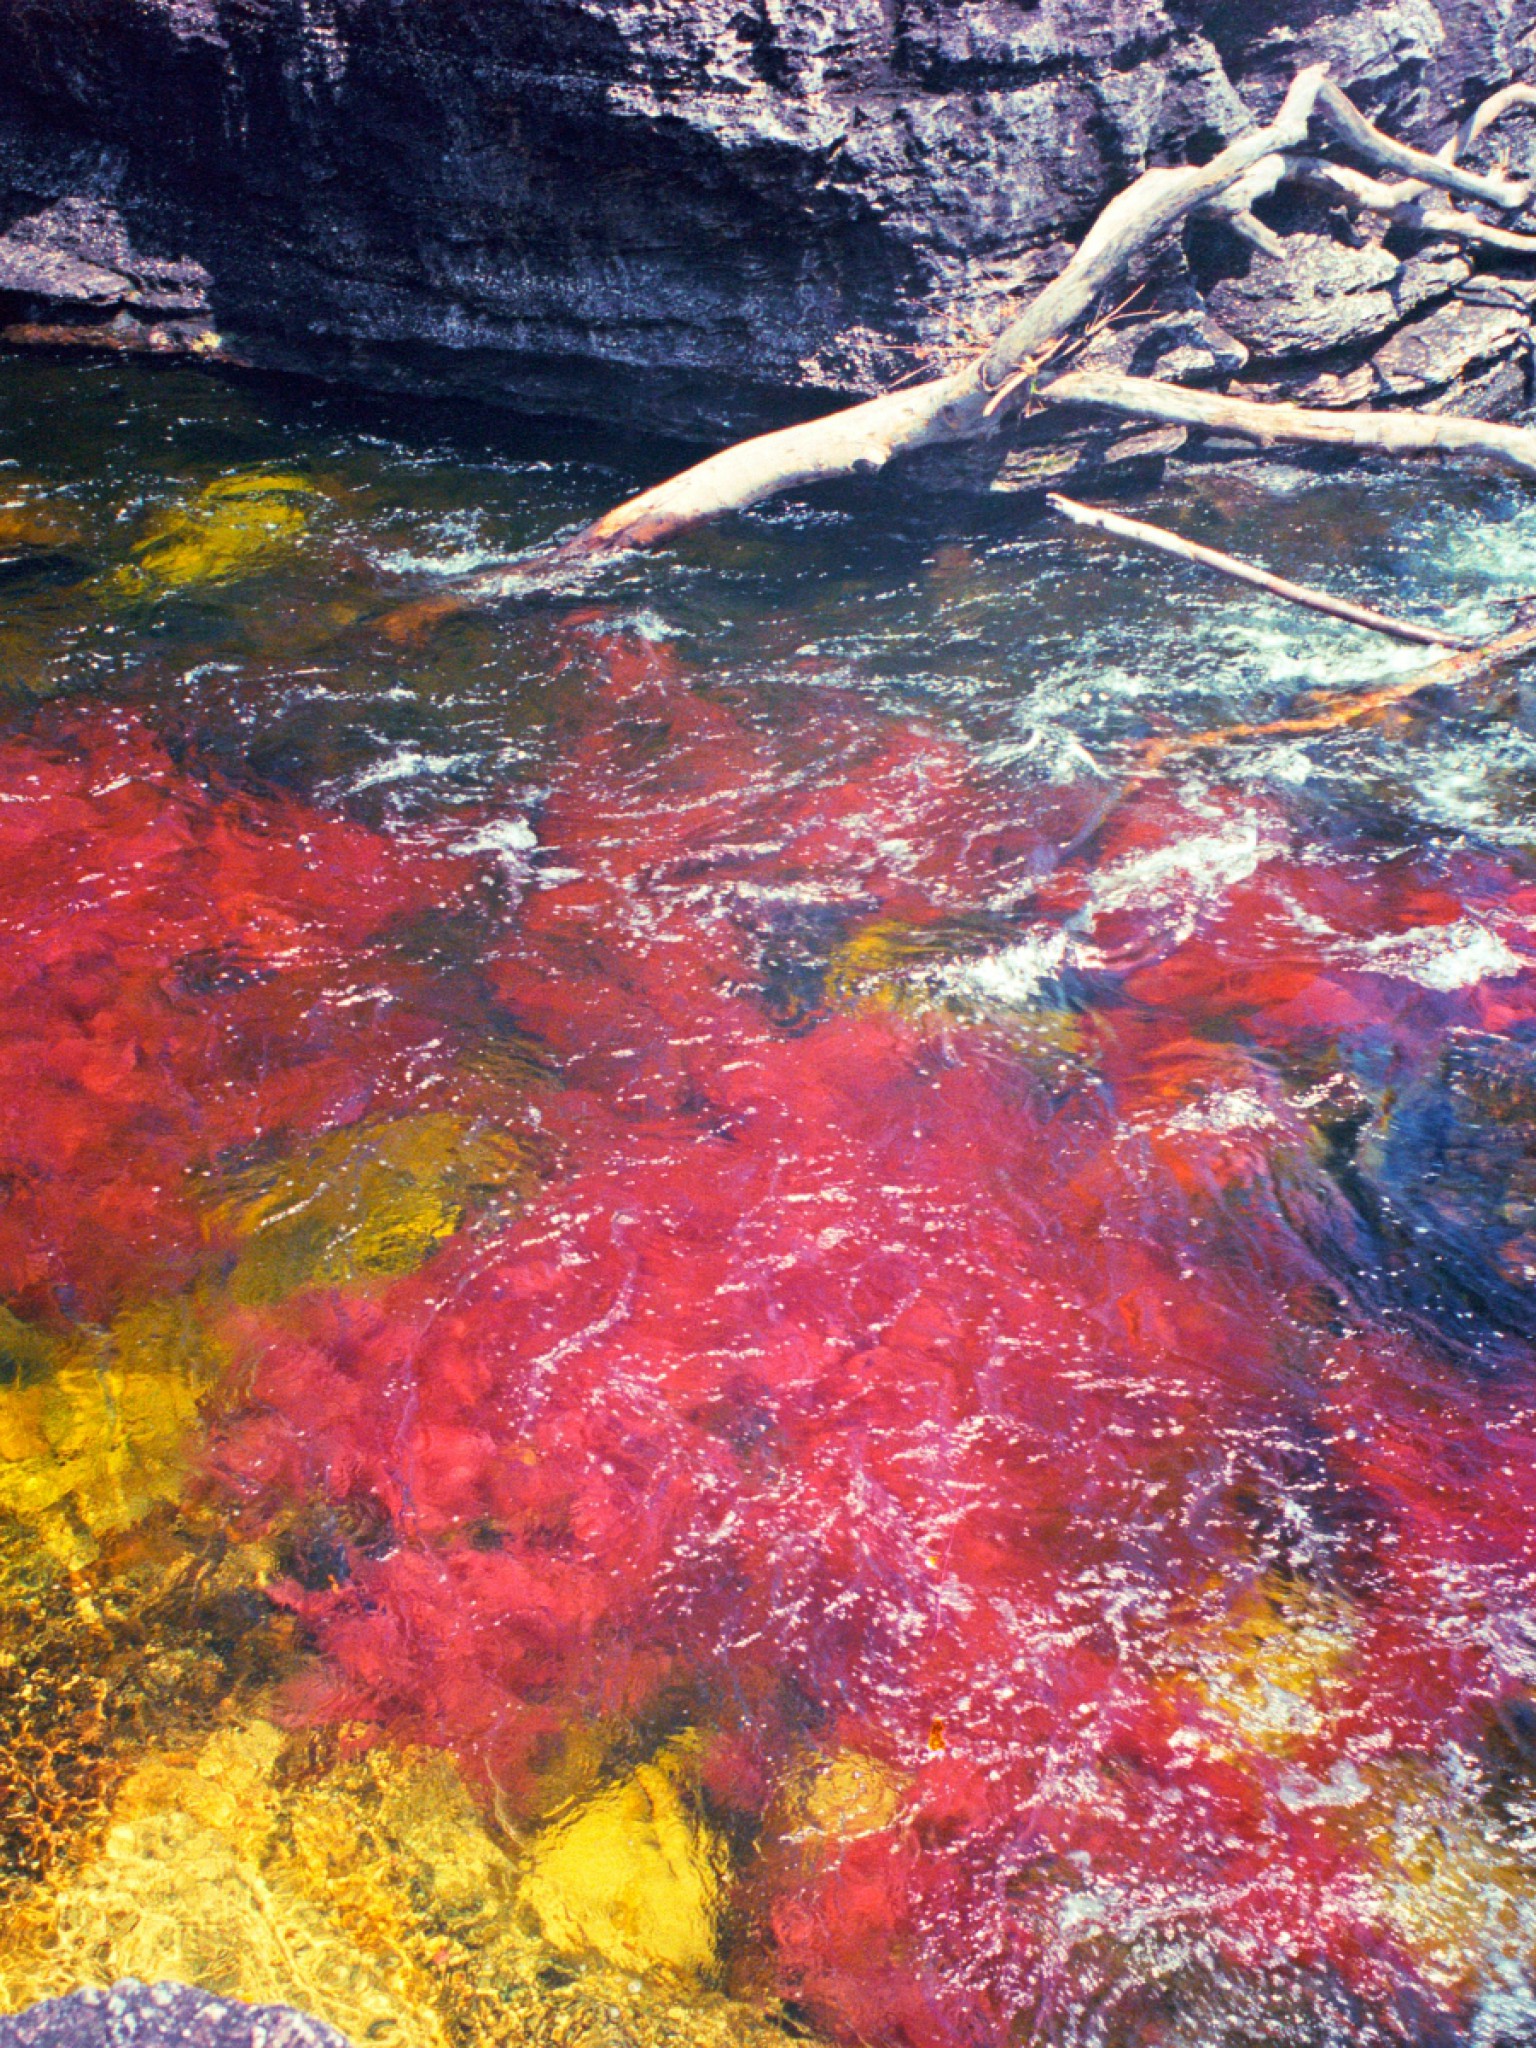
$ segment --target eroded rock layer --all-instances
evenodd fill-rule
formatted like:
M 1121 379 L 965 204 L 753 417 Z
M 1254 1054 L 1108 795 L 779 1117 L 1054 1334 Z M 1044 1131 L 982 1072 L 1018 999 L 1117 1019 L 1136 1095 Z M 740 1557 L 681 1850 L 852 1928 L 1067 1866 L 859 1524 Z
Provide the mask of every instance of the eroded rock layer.
M 712 437 L 868 390 L 971 346 L 1049 271 L 1111 193 L 1150 162 L 1201 154 L 1270 106 L 1300 63 L 1325 58 L 1370 114 L 1405 136 L 1436 140 L 1470 101 L 1535 64 L 1533 0 L 1258 0 L 1237 7 L 1200 0 L 642 0 L 0 0 L 0 323 L 29 338 L 65 339 L 83 327 L 109 346 L 204 352 L 368 382 L 453 391 Z M 1395 292 L 1383 256 L 1314 218 L 1302 287 L 1277 333 L 1267 295 L 1246 289 L 1247 251 L 1218 237 L 1195 265 L 1249 349 L 1305 364 L 1373 341 L 1448 297 L 1465 265 L 1431 262 Z M 1421 390 L 1453 387 L 1469 366 L 1424 369 L 1418 346 L 1412 372 Z

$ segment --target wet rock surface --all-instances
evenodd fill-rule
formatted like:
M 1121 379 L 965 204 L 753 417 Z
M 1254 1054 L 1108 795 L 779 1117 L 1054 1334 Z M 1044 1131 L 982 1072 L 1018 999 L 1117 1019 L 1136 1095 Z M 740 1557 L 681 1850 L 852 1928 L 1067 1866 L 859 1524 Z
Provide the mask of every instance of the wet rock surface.
M 257 2007 L 220 1999 L 182 1985 L 145 1985 L 127 1979 L 108 1990 L 89 1990 L 41 2003 L 13 2017 L 0 2017 L 0 2048 L 348 2048 L 343 2035 L 317 2019 L 278 2007 Z
M 1298 66 L 1321 57 L 1371 114 L 1404 136 L 1436 142 L 1472 100 L 1533 66 L 1533 0 L 1388 0 L 1381 5 L 1122 0 L 1094 9 L 1045 0 L 289 0 L 0 0 L 0 322 L 18 338 L 184 347 L 366 383 L 452 391 L 707 437 L 736 432 L 869 390 L 967 351 L 1058 265 L 1107 197 L 1148 164 L 1207 153 L 1273 103 Z M 1349 249 L 1321 216 L 1304 227 L 1305 278 L 1282 334 L 1263 331 L 1264 261 L 1234 242 L 1206 262 L 1217 320 L 1255 353 L 1295 358 L 1368 342 L 1446 292 L 1460 257 L 1427 259 L 1394 278 L 1395 253 Z

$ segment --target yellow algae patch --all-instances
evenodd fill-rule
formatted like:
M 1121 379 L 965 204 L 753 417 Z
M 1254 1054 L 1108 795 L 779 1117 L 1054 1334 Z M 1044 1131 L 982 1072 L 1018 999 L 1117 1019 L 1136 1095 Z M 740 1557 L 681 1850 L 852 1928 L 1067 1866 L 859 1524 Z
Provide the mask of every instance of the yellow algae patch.
M 187 501 L 158 511 L 132 548 L 133 561 L 116 571 L 111 580 L 118 592 L 131 597 L 153 596 L 173 590 L 228 581 L 266 568 L 299 540 L 308 527 L 315 490 L 301 475 L 257 469 L 219 478 Z
M 444 1111 L 387 1122 L 369 1122 L 328 1133 L 300 1153 L 233 1175 L 213 1216 L 240 1244 L 230 1284 L 236 1299 L 251 1303 L 275 1300 L 306 1286 L 344 1284 L 413 1271 L 460 1227 L 470 1207 L 526 1190 L 537 1172 L 533 1147 L 525 1138 L 478 1128 Z
M 216 1366 L 185 1303 L 164 1300 L 125 1313 L 103 1334 L 78 1332 L 53 1338 L 5 1315 L 0 1330 L 0 1510 L 32 1523 L 63 1562 L 78 1565 L 94 1555 L 99 1538 L 131 1527 L 159 1501 L 174 1501 L 181 1490 L 186 1445 L 198 1422 L 198 1402 L 212 1382 Z
M 783 1833 L 829 1840 L 848 1840 L 887 1829 L 898 1816 L 908 1779 L 878 1759 L 856 1750 L 842 1750 L 810 1762 L 792 1776 L 783 1799 Z
M 839 944 L 829 957 L 824 985 L 826 1001 L 835 1009 L 881 1008 L 914 1021 L 926 1017 L 985 1024 L 1004 1030 L 1028 1061 L 1054 1071 L 1083 1060 L 1089 1047 L 1083 1017 L 1060 1005 L 1012 993 L 1006 968 L 989 972 L 988 962 L 1006 961 L 1006 933 L 989 919 L 952 917 L 921 926 L 890 918 L 872 921 Z
M 727 1876 L 725 1850 L 701 1818 L 689 1782 L 687 1740 L 674 1743 L 623 1779 L 552 1819 L 537 1838 L 520 1895 L 554 1946 L 572 1953 L 595 1953 L 617 1968 L 642 1972 L 660 1970 L 683 1976 L 705 1977 L 715 1966 L 717 1933 Z
M 1364 1771 L 1367 1789 L 1356 1807 L 1338 1809 L 1338 1826 L 1362 1853 L 1369 1889 L 1380 1917 L 1429 1980 L 1447 1989 L 1471 1987 L 1478 1978 L 1507 1976 L 1512 1965 L 1527 1967 L 1536 1951 L 1536 1873 L 1528 1854 L 1520 1855 L 1485 1808 L 1455 1788 L 1424 1759 L 1400 1758 Z
M 11 2000 L 51 1995 L 82 1983 L 109 1984 L 125 1976 L 150 1982 L 173 1979 L 253 2003 L 289 2002 L 330 2021 L 355 2040 L 445 2048 L 448 2040 L 425 1986 L 414 1982 L 411 1961 L 386 1938 L 410 1907 L 404 1890 L 391 1910 L 387 1888 L 403 1876 L 388 1857 L 352 1877 L 376 1888 L 382 1936 L 370 1949 L 352 1939 L 340 1917 L 283 1868 L 274 1853 L 288 1813 L 275 1776 L 286 1744 L 278 1730 L 259 1722 L 218 1732 L 198 1755 L 150 1758 L 121 1785 L 99 1852 L 51 1896 L 29 1964 L 0 1960 L 0 1977 Z M 363 1846 L 354 1827 L 348 1847 L 354 1856 Z
M 826 977 L 826 998 L 833 1006 L 844 1008 L 870 1001 L 898 1009 L 921 1004 L 925 995 L 924 971 L 972 954 L 988 941 L 989 929 L 972 921 L 951 918 L 920 926 L 898 919 L 879 919 L 867 924 L 836 946 L 829 958 Z
M 0 1921 L 8 1925 L 18 1897 L 98 1840 L 116 1786 L 157 1742 L 198 1739 L 236 1696 L 293 1669 L 297 1648 L 292 1618 L 264 1602 L 260 1590 L 273 1562 L 260 1546 L 231 1546 L 212 1522 L 193 1528 L 186 1516 L 161 1507 L 130 1531 L 103 1539 L 101 1556 L 87 1564 L 65 1566 L 29 1526 L 0 1516 Z
M 339 1737 L 289 1737 L 259 1718 L 223 1728 L 196 1748 L 150 1756 L 120 1785 L 97 1850 L 50 1890 L 37 1888 L 0 1953 L 0 2005 L 15 2005 L 83 1984 L 173 1978 L 247 2002 L 287 2002 L 329 2021 L 353 2040 L 406 2048 L 567 2048 L 578 2041 L 623 2041 L 635 2048 L 764 2048 L 783 2037 L 748 2008 L 716 1996 L 646 1988 L 608 1968 L 564 1966 L 520 1924 L 517 1865 L 487 1828 L 450 1760 L 435 1751 L 378 1749 L 348 1758 Z
M 1201 1696 L 1248 1746 L 1280 1754 L 1317 1733 L 1323 1724 L 1331 1693 L 1344 1677 L 1354 1642 L 1355 1624 L 1347 1602 L 1300 1582 L 1267 1575 L 1243 1594 L 1222 1626 L 1196 1641 L 1189 1674 Z

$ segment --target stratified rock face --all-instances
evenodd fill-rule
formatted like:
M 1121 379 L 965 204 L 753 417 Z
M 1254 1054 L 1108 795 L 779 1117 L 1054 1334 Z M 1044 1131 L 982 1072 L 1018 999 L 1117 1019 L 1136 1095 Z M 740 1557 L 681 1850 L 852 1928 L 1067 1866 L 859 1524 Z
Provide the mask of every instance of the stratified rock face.
M 44 2002 L 12 2017 L 0 2016 L 0 2048 L 350 2048 L 342 2035 L 316 2019 L 277 2007 L 257 2007 L 219 1999 L 185 1986 L 166 1984 L 147 1986 L 129 1980 L 106 1990 L 91 1990 Z
M 875 387 L 994 331 L 1015 296 L 1051 270 L 1106 198 L 1148 163 L 1206 151 L 1273 103 L 1300 63 L 1324 57 L 1367 109 L 1406 136 L 1437 137 L 1470 100 L 1507 78 L 1536 72 L 1535 0 L 707 0 L 0 0 L 0 231 L 0 317 L 44 322 L 77 305 L 132 338 L 159 317 L 152 298 L 181 298 L 153 332 L 178 343 L 370 381 L 473 391 L 514 402 L 714 435 Z M 1394 316 L 1392 294 L 1360 283 L 1343 324 Z M 60 238 L 60 201 L 91 227 L 89 242 Z

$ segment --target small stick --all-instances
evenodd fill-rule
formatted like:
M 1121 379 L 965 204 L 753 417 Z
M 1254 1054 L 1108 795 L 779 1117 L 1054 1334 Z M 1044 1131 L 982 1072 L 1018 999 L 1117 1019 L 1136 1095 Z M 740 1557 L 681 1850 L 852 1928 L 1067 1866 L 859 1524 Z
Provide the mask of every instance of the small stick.
M 1272 574 L 1221 551 L 1188 540 L 1157 526 L 1090 507 L 1055 492 L 1046 501 L 1074 524 L 1093 529 L 1214 570 L 1306 608 L 1409 642 L 1469 650 L 1477 643 L 1440 630 L 1397 619 Z

